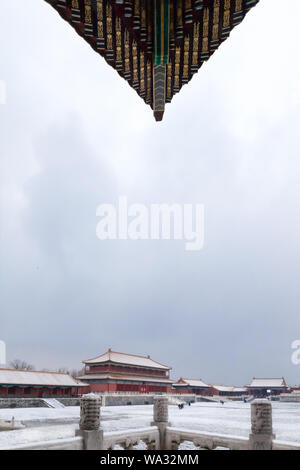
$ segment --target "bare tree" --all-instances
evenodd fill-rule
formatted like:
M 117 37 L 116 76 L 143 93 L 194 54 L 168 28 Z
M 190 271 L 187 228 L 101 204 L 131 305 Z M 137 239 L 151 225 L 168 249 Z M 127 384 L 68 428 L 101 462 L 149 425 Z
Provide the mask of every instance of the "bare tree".
M 30 364 L 23 360 L 17 359 L 13 359 L 9 364 L 11 368 L 18 370 L 26 370 L 30 371 L 31 370 L 35 370 L 35 367 L 31 364 Z
M 79 370 L 75 369 L 71 370 L 70 374 L 73 378 L 77 379 L 76 378 L 82 375 L 84 375 L 84 368 L 83 368 Z
M 69 374 L 69 369 L 66 367 L 61 367 L 57 369 L 56 372 Z
M 56 372 L 64 373 L 68 374 L 74 378 L 78 378 L 77 377 L 84 374 L 84 369 L 73 369 L 71 370 L 66 367 L 61 367 L 57 369 Z

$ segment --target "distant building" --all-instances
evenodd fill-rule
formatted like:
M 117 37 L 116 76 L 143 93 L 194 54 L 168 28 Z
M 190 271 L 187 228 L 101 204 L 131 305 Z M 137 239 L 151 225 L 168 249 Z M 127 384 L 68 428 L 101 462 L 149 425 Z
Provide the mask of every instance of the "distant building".
M 23 398 L 33 398 L 66 397 L 77 396 L 86 385 L 76 380 L 68 374 L 64 373 L 40 371 L 31 371 L 8 369 L 0 369 L 0 398 L 20 397 Z
M 240 396 L 247 395 L 249 390 L 245 387 L 228 386 L 222 385 L 212 385 L 211 387 L 212 391 L 212 395 L 237 397 Z
M 188 393 L 206 396 L 211 396 L 215 395 L 222 396 L 240 396 L 247 395 L 248 391 L 246 387 L 241 387 L 218 385 L 210 385 L 202 381 L 202 379 L 187 379 L 181 378 L 175 383 L 173 383 L 173 388 L 176 392 L 181 394 Z
M 150 356 L 142 356 L 117 352 L 110 350 L 101 355 L 94 358 L 82 361 L 85 365 L 85 374 L 78 378 L 89 384 L 88 390 L 92 392 L 124 392 L 151 393 L 164 393 L 171 392 L 172 382 L 170 378 L 170 373 L 171 367 L 162 364 L 150 358 Z
M 207 384 L 200 379 L 192 379 L 180 378 L 177 382 L 173 383 L 173 388 L 176 393 L 185 394 L 207 395 L 211 395 L 211 386 Z
M 264 397 L 270 395 L 278 395 L 287 392 L 288 388 L 284 378 L 253 378 L 251 384 L 247 386 L 250 395 L 257 397 Z

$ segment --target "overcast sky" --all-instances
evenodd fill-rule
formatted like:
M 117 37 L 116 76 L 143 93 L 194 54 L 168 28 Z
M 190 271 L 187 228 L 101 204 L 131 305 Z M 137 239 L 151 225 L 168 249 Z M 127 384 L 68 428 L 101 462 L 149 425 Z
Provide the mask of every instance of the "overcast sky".
M 300 367 L 291 363 L 291 342 L 300 338 L 300 295 L 299 291 L 300 251 L 299 237 L 300 177 L 299 128 L 300 108 L 300 3 L 296 0 L 263 0 L 255 7 L 208 62 L 167 106 L 163 122 L 155 123 L 151 110 L 113 69 L 84 42 L 44 0 L 1 0 L 0 33 L 0 78 L 6 85 L 6 104 L 0 105 L 1 201 L 1 258 L 0 339 L 6 341 L 8 360 L 21 357 L 39 368 L 80 367 L 82 360 L 102 353 L 109 347 L 115 350 L 146 355 L 173 367 L 173 377 L 199 377 L 211 383 L 246 385 L 253 376 L 272 377 L 284 375 L 290 384 L 300 383 Z M 116 203 L 120 195 L 126 195 L 129 203 L 202 203 L 205 207 L 205 243 L 202 251 L 184 251 L 184 241 L 100 241 L 96 236 L 96 207 L 102 203 Z

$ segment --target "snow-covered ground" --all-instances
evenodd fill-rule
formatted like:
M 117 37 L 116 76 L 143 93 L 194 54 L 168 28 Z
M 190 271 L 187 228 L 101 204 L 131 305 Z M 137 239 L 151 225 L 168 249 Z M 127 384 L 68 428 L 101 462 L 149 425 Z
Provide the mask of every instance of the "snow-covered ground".
M 74 436 L 75 430 L 78 426 L 79 414 L 79 407 L 67 407 L 62 409 L 39 408 L 13 409 L 0 409 L 0 419 L 11 419 L 13 415 L 16 420 L 22 421 L 27 427 L 26 429 L 6 432 L 0 432 L 0 449 L 11 445 L 22 444 L 29 442 L 62 438 Z M 223 405 L 216 403 L 199 403 L 186 406 L 180 411 L 177 406 L 169 406 L 169 417 L 171 424 L 176 427 L 183 427 L 189 429 L 241 436 L 248 436 L 250 429 L 250 404 L 239 402 L 227 402 Z M 102 426 L 105 431 L 113 431 L 148 426 L 152 420 L 153 409 L 151 405 L 139 406 L 104 407 L 101 411 L 102 417 Z M 286 403 L 272 402 L 273 414 L 273 426 L 276 439 L 287 441 L 300 442 L 300 403 Z

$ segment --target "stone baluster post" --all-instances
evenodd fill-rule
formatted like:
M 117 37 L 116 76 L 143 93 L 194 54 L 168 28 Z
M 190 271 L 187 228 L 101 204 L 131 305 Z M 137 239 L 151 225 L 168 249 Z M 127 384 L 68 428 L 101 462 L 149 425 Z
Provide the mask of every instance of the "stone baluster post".
M 79 428 L 76 432 L 76 436 L 82 436 L 84 441 L 84 450 L 103 450 L 103 431 L 100 427 L 100 423 L 101 397 L 93 393 L 90 393 L 82 396 L 80 402 L 80 423 Z
M 249 436 L 249 450 L 272 450 L 272 442 L 275 437 L 272 430 L 272 409 L 271 402 L 266 399 L 258 399 L 251 403 L 251 433 Z
M 168 396 L 154 396 L 153 400 L 154 402 L 154 407 L 153 409 L 154 413 L 153 415 L 154 421 L 150 424 L 158 427 L 160 437 L 159 450 L 166 450 L 166 427 L 169 426 L 168 417 Z

